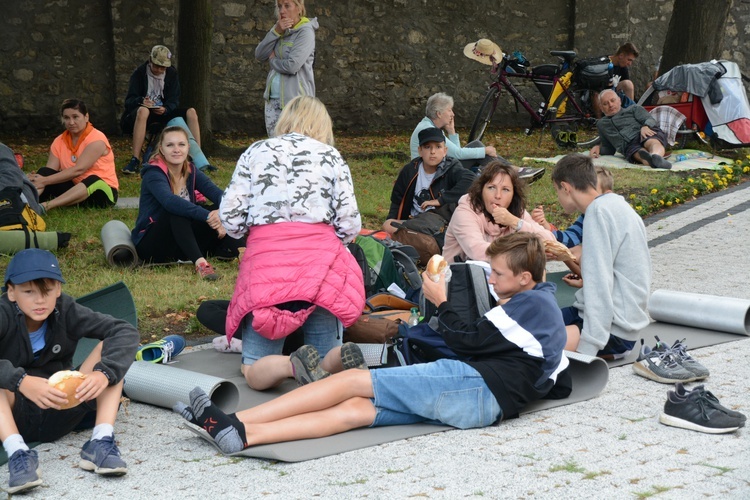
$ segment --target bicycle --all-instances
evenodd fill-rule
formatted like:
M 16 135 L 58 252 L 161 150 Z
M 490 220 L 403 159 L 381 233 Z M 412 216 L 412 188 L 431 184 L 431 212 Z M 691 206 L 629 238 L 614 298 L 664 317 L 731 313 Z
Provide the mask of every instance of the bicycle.
M 606 72 L 595 76 L 588 82 L 581 78 L 579 68 L 575 65 L 577 55 L 575 51 L 550 51 L 550 54 L 559 58 L 559 64 L 547 64 L 531 67 L 530 62 L 516 50 L 513 55 L 503 54 L 500 62 L 492 65 L 491 73 L 493 80 L 472 125 L 468 141 L 481 140 L 497 108 L 503 88 L 514 98 L 517 113 L 519 103 L 531 116 L 531 126 L 525 130 L 526 135 L 531 135 L 535 129 L 540 128 L 540 144 L 544 130 L 548 125 L 558 146 L 587 148 L 594 145 L 598 140 L 597 122 L 590 105 L 591 93 L 595 90 L 601 90 L 606 87 L 611 78 L 612 66 L 607 58 L 596 58 L 588 60 L 590 65 L 595 62 L 600 65 L 599 70 L 606 67 Z M 511 78 L 531 80 L 541 96 L 541 104 L 536 111 L 513 84 Z

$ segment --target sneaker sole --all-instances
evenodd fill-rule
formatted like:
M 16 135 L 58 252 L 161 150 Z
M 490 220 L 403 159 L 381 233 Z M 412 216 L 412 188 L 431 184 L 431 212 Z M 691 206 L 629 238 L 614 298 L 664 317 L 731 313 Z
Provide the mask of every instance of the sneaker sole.
M 355 345 L 347 343 L 342 346 L 341 351 L 341 359 L 344 370 L 353 369 L 361 369 L 368 370 L 368 366 L 360 349 Z
M 101 468 L 96 466 L 93 462 L 83 459 L 81 459 L 79 463 L 79 467 L 84 470 L 96 473 L 96 474 L 104 476 L 121 476 L 127 474 L 128 470 L 127 467 L 109 468 Z
M 702 426 L 689 421 L 672 416 L 662 412 L 659 417 L 659 422 L 665 425 L 712 434 L 719 434 L 733 432 L 740 428 L 738 426 L 723 428 L 714 428 Z
M 28 482 L 22 485 L 17 486 L 13 487 L 9 487 L 6 491 L 10 495 L 20 492 L 29 490 L 40 486 L 43 482 L 40 476 L 37 480 Z M 37 468 L 37 474 L 39 477 L 39 471 Z
M 300 348 L 290 356 L 290 361 L 294 368 L 294 378 L 300 386 L 328 377 L 330 374 L 326 372 L 319 367 L 320 358 L 316 349 L 305 349 L 304 351 Z M 315 366 L 316 370 L 309 370 L 310 366 Z
M 695 377 L 681 378 L 669 378 L 661 376 L 655 373 L 646 366 L 644 366 L 641 362 L 637 362 L 632 365 L 635 373 L 639 375 L 654 381 L 667 384 L 671 384 L 679 382 L 683 382 L 684 383 L 699 380 Z

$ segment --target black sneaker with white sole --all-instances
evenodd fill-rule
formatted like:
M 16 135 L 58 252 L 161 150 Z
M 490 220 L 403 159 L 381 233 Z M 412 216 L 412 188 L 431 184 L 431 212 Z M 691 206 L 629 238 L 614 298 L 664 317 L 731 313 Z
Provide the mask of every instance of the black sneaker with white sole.
M 691 391 L 681 395 L 670 389 L 663 411 L 659 417 L 659 421 L 665 425 L 712 434 L 722 434 L 736 431 L 742 424 L 739 418 L 731 416 L 715 407 L 714 403 L 707 397 L 705 391 Z
M 723 412 L 729 416 L 738 419 L 740 427 L 744 427 L 746 421 L 746 417 L 743 413 L 728 408 L 722 405 L 717 397 L 712 392 L 705 389 L 704 385 L 699 385 L 693 388 L 692 390 L 686 389 L 682 383 L 675 383 L 675 393 L 679 396 L 686 397 L 688 393 L 695 391 L 703 393 L 707 401 L 716 409 Z

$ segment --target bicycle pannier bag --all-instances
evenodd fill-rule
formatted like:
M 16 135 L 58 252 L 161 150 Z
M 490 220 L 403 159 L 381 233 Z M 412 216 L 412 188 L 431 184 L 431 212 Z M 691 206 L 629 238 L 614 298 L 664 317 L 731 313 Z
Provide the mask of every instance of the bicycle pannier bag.
M 558 71 L 558 66 L 554 64 L 543 64 L 532 68 L 532 78 L 533 81 L 540 93 L 544 98 L 545 102 L 550 103 L 550 97 L 555 82 L 551 79 L 555 75 Z M 533 77 L 538 75 L 550 77 L 550 79 L 533 78 Z
M 575 80 L 579 87 L 596 91 L 600 91 L 610 86 L 613 73 L 613 66 L 608 56 L 592 57 L 576 61 Z

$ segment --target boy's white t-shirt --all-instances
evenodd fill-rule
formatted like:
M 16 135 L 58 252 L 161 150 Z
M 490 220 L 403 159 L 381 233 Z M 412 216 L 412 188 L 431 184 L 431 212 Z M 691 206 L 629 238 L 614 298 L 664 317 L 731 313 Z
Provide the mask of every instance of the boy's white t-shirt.
M 425 211 L 420 207 L 421 203 L 432 198 L 430 195 L 420 197 L 419 194 L 426 190 L 429 194 L 429 189 L 436 174 L 437 173 L 427 174 L 424 169 L 423 164 L 420 162 L 413 200 L 413 204 L 410 215 L 415 216 Z

